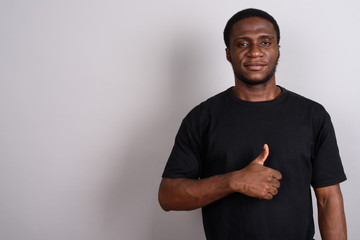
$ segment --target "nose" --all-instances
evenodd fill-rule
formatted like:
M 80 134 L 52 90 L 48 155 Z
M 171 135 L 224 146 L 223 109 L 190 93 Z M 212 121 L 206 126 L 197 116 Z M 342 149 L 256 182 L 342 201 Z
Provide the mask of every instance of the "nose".
M 259 46 L 255 44 L 253 44 L 249 49 L 249 51 L 247 55 L 250 57 L 259 57 L 263 56 L 263 52 L 261 50 L 260 46 Z

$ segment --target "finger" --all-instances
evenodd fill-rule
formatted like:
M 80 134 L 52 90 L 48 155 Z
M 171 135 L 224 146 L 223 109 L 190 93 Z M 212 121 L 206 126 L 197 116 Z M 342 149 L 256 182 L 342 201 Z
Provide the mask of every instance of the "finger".
M 271 183 L 273 187 L 278 188 L 280 188 L 280 182 L 274 178 L 273 177 L 272 183 Z
M 267 195 L 264 195 L 263 199 L 268 200 L 269 200 L 273 199 L 273 195 L 269 193 L 265 194 Z
M 273 173 L 273 177 L 278 180 L 281 180 L 282 178 L 282 174 L 278 171 L 274 170 Z
M 271 189 L 269 192 L 272 196 L 274 196 L 278 194 L 278 189 L 274 187 L 272 188 Z
M 269 148 L 267 144 L 264 144 L 264 145 L 263 149 L 261 153 L 254 161 L 259 164 L 261 165 L 265 165 L 264 164 L 269 154 Z

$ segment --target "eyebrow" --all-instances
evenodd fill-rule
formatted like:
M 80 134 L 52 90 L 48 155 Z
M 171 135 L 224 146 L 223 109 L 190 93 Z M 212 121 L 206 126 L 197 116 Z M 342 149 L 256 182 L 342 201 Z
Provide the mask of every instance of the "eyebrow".
M 261 35 L 257 38 L 270 38 L 275 40 L 276 39 L 275 36 L 269 35 Z M 245 36 L 243 37 L 239 37 L 234 39 L 233 42 L 237 41 L 238 40 L 246 40 L 250 38 Z

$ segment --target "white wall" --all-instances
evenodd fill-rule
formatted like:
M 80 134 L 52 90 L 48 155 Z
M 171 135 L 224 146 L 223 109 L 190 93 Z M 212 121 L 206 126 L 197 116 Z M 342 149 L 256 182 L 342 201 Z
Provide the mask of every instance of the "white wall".
M 360 167 L 358 145 L 360 134 L 358 56 L 360 52 L 358 24 L 360 20 L 358 1 L 268 1 L 264 0 L 228 1 L 164 1 L 66 0 L 58 1 L 32 0 L 0 0 L 0 193 L 0 240 L 53 240 L 144 239 L 157 240 L 204 239 L 200 211 L 164 213 L 157 204 L 157 191 L 160 178 L 181 120 L 192 107 L 233 84 L 232 70 L 225 57 L 222 33 L 226 21 L 237 11 L 249 7 L 258 7 L 271 13 L 278 21 L 282 33 L 280 62 L 277 75 L 278 84 L 322 103 L 330 113 L 335 126 L 344 166 L 349 180 L 342 185 L 348 223 L 349 239 L 356 239 L 360 234 L 358 223 L 360 219 L 359 196 Z

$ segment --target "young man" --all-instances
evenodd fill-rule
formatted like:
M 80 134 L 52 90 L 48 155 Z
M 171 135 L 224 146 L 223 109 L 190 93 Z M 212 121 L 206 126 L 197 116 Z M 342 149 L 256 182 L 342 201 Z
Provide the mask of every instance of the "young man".
M 177 134 L 174 146 L 164 171 L 159 190 L 159 202 L 164 210 L 190 210 L 202 207 L 204 229 L 207 239 L 284 240 L 312 240 L 314 235 L 314 228 L 310 185 L 314 188 L 317 198 L 319 214 L 319 226 L 323 240 L 342 240 L 347 238 L 342 195 L 338 184 L 346 179 L 339 154 L 334 131 L 330 117 L 321 105 L 276 85 L 275 78 L 275 71 L 280 54 L 279 50 L 280 32 L 275 19 L 267 13 L 256 9 L 246 9 L 235 14 L 228 22 L 224 31 L 224 38 L 226 46 L 226 57 L 233 67 L 235 82 L 235 86 L 211 98 L 194 108 L 184 119 Z

